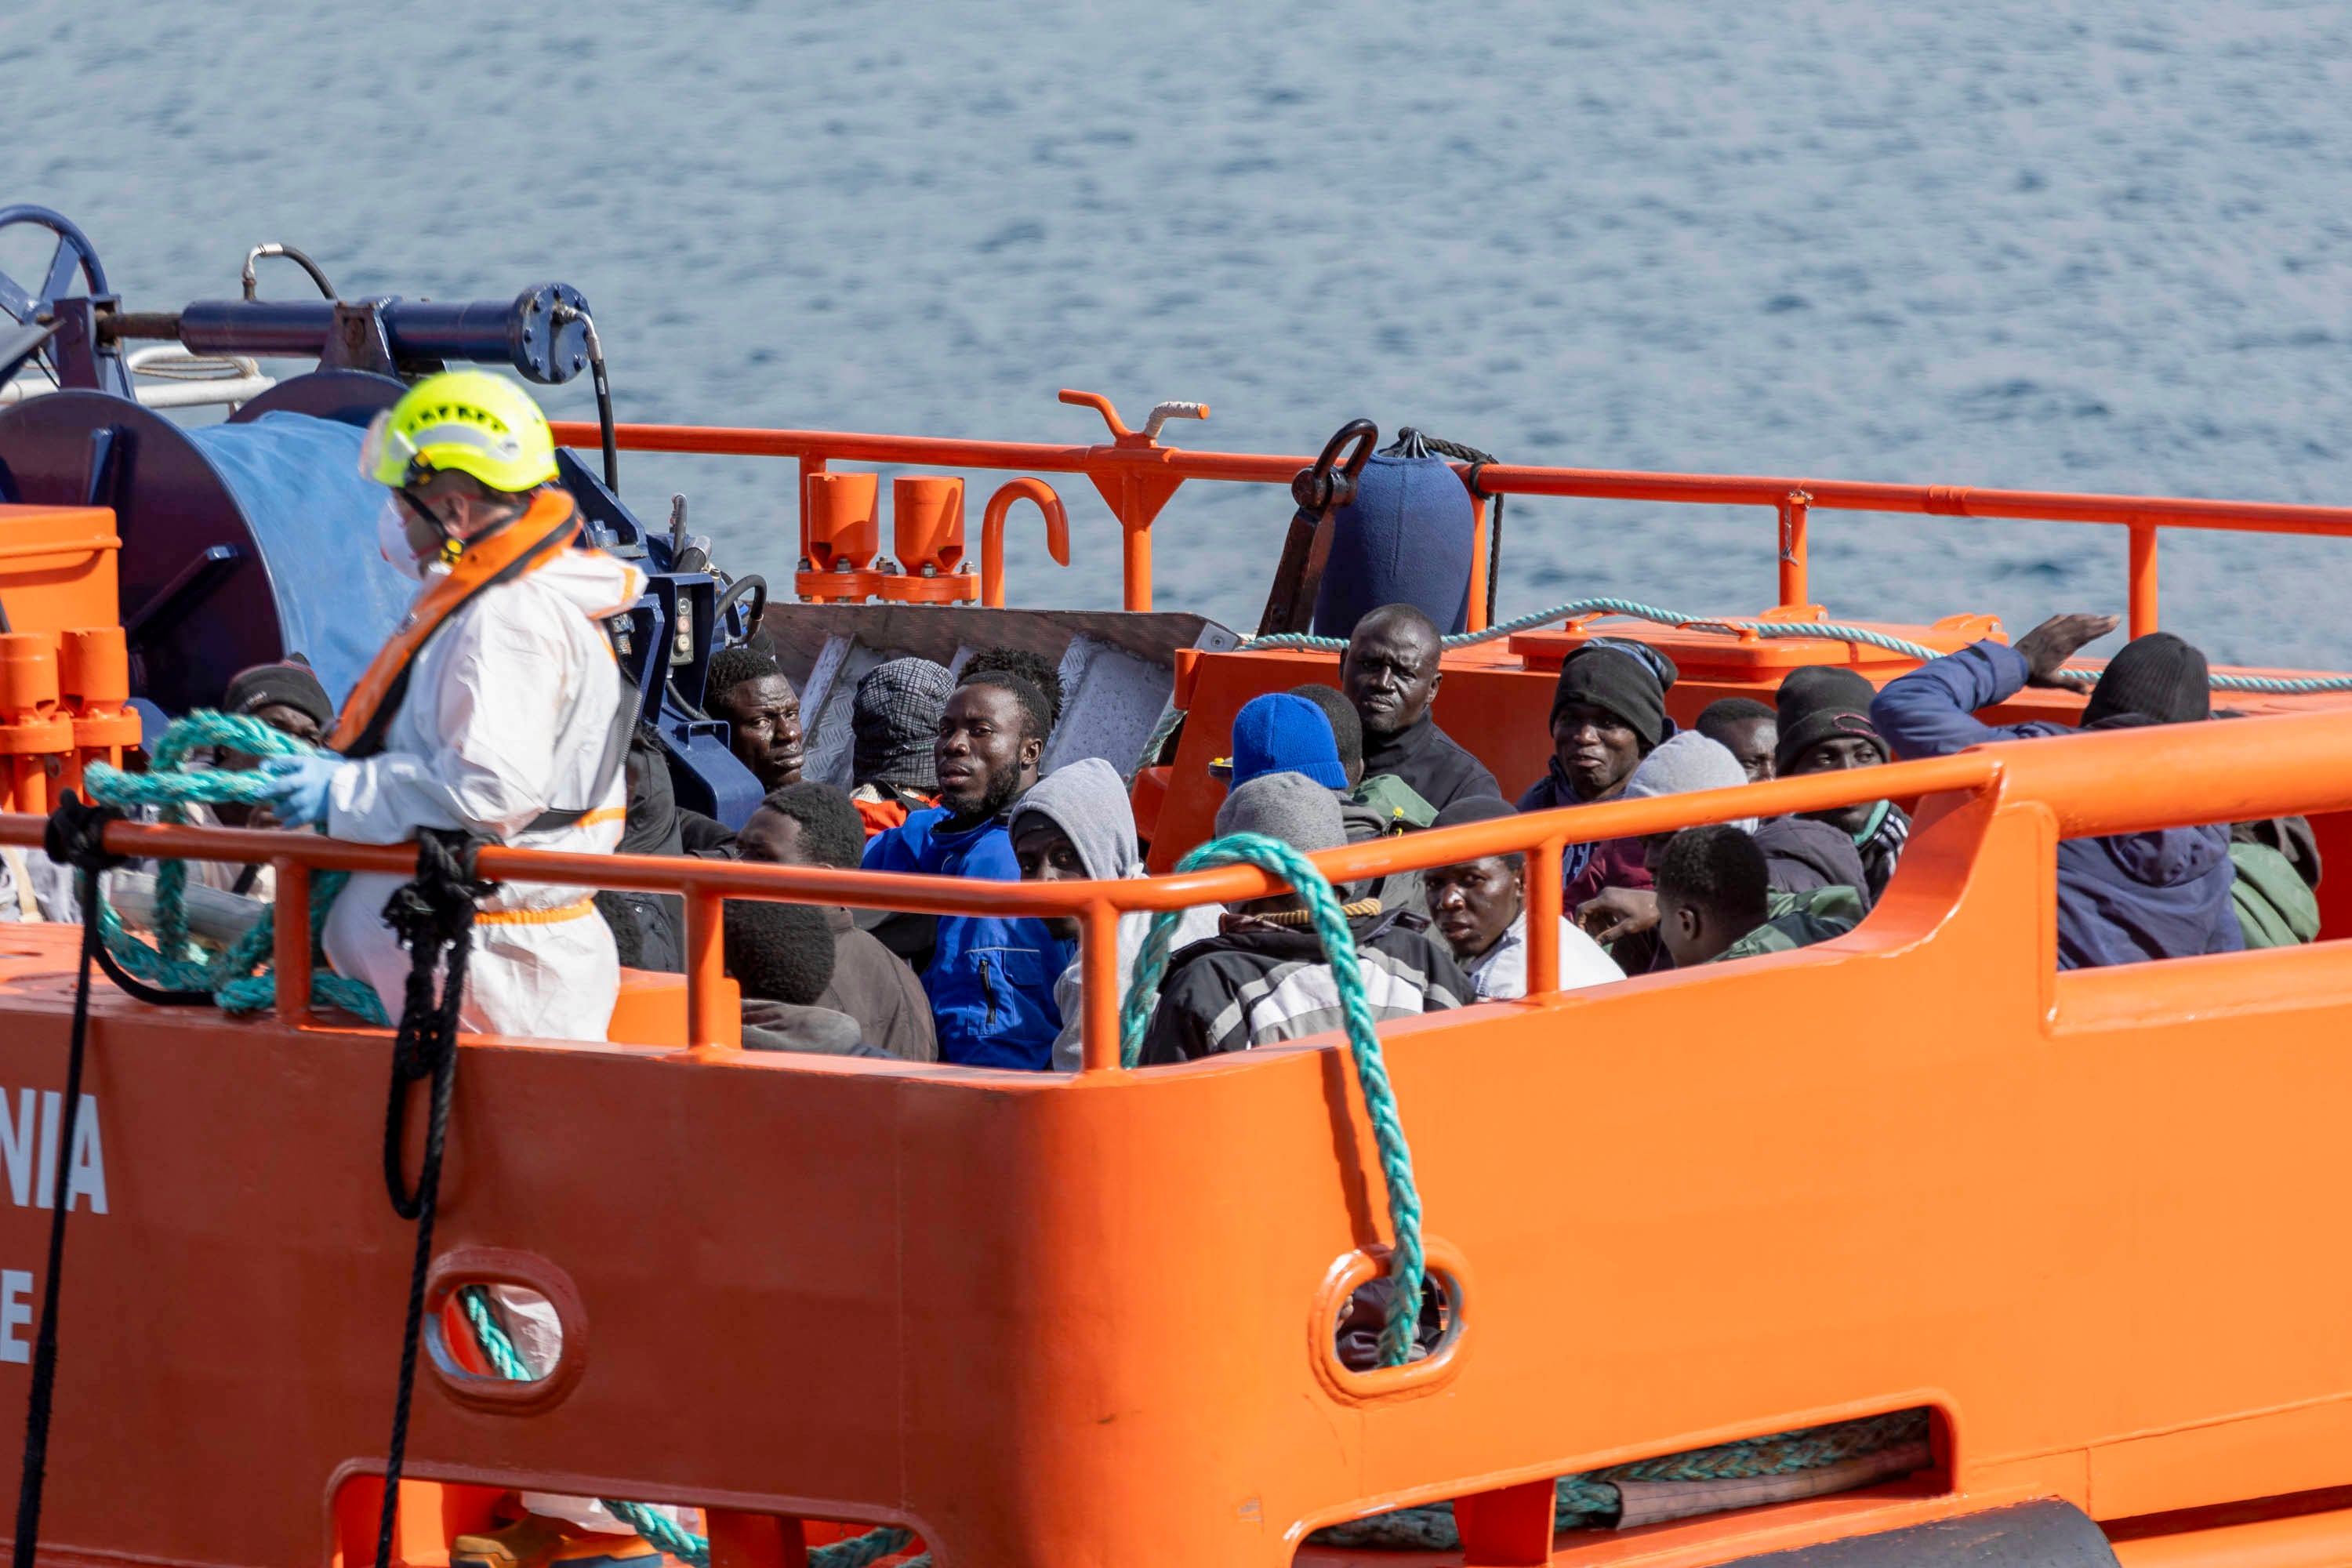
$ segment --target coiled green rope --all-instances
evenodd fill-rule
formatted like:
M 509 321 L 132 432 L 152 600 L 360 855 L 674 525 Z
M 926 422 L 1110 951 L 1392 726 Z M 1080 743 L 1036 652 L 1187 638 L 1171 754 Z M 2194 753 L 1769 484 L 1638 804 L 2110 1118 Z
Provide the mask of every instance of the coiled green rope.
M 152 750 L 148 771 L 134 774 L 101 763 L 87 767 L 83 784 L 91 800 L 117 807 L 154 806 L 165 823 L 184 824 L 191 803 L 265 805 L 275 789 L 274 781 L 259 773 L 190 768 L 187 758 L 199 748 L 225 747 L 256 756 L 326 754 L 322 751 L 254 719 L 199 710 L 171 723 Z M 253 1012 L 277 1004 L 276 979 L 270 968 L 275 910 L 267 911 L 256 928 L 209 961 L 197 955 L 187 932 L 184 910 L 187 868 L 184 860 L 164 859 L 156 876 L 156 942 L 152 946 L 128 932 L 110 904 L 100 900 L 101 934 L 110 954 L 135 978 L 168 990 L 208 993 L 226 1012 Z M 389 1022 L 380 999 L 371 985 L 341 976 L 320 963 L 312 969 L 310 1002 L 336 1006 L 375 1025 Z M 349 873 L 329 872 L 315 879 L 310 904 L 310 934 L 314 952 L 329 912 Z
M 1450 635 L 1441 639 L 1445 649 L 1471 647 L 1577 616 L 1602 614 L 1619 615 L 1692 630 L 1735 635 L 1749 632 L 1765 638 L 1807 637 L 1864 644 L 1927 663 L 1943 654 L 1919 643 L 1850 624 L 1822 622 L 1782 622 L 1692 616 L 1630 600 L 1602 597 L 1572 601 L 1473 632 Z M 2210 689 L 2271 695 L 2297 695 L 2352 691 L 2352 676 L 2289 679 L 2214 673 L 2210 678 Z M 1345 648 L 1345 640 L 1303 634 L 1284 634 L 1244 639 L 1244 647 L 1253 649 L 1298 648 L 1334 651 Z M 2096 670 L 2071 668 L 2064 673 L 2095 679 Z
M 500 1323 L 482 1286 L 461 1286 L 457 1296 L 484 1354 L 502 1378 L 517 1382 L 535 1381 L 538 1376 Z M 709 1542 L 683 1530 L 666 1512 L 633 1502 L 603 1499 L 604 1506 L 657 1549 L 696 1568 L 709 1568 Z M 806 1556 L 813 1568 L 862 1568 L 904 1550 L 913 1541 L 910 1532 L 897 1527 L 883 1527 L 846 1540 L 810 1549 Z M 908 1562 L 905 1568 L 929 1568 L 929 1552 Z
M 1806 1428 L 1621 1465 L 1559 1479 L 1556 1483 L 1556 1530 L 1605 1527 L 1614 1524 L 1622 1506 L 1616 1482 L 1706 1481 L 1800 1473 L 1927 1439 L 1930 1422 L 1927 1409 L 1916 1409 Z M 1396 1510 L 1327 1528 L 1309 1536 L 1309 1543 L 1352 1549 L 1455 1551 L 1461 1544 L 1452 1503 L 1443 1502 Z
M 1395 1239 L 1389 1275 L 1393 1289 L 1379 1347 L 1381 1366 L 1402 1365 L 1413 1347 L 1426 1270 L 1421 1233 L 1422 1207 L 1396 1101 L 1364 988 L 1354 937 L 1337 892 L 1306 856 L 1286 843 L 1264 836 L 1241 832 L 1202 844 L 1178 862 L 1179 872 L 1227 864 L 1253 864 L 1286 880 L 1304 900 L 1338 985 L 1351 1056 L 1374 1134 L 1386 1184 Z M 1136 959 L 1121 1022 L 1121 1065 L 1135 1068 L 1165 971 L 1178 912 L 1157 912 Z

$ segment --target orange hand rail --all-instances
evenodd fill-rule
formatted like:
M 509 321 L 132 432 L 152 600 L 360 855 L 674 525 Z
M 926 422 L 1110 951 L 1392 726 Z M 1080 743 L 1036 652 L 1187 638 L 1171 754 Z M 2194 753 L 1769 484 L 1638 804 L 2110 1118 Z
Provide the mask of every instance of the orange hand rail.
M 1026 477 L 1010 481 L 992 494 L 984 510 L 982 529 L 981 602 L 984 607 L 1003 606 L 1003 535 L 1007 515 L 1013 503 L 1025 498 L 1036 503 L 1045 521 L 1049 552 L 1057 564 L 1066 567 L 1070 561 L 1066 511 L 1056 492 L 1043 480 Z
M 1334 883 L 1518 851 L 1531 854 L 1529 995 L 1558 990 L 1559 863 L 1567 844 L 1654 834 L 1706 823 L 1823 810 L 1869 800 L 1991 790 L 2048 807 L 2062 837 L 2352 808 L 2352 710 L 2250 718 L 2225 725 L 2164 726 L 2000 743 L 1948 757 L 1783 779 L 1738 788 L 1571 807 L 1365 842 L 1310 858 Z M 719 917 L 725 898 L 763 899 L 931 913 L 1080 918 L 1088 942 L 1086 1060 L 1090 1070 L 1116 1062 L 1116 1004 L 1091 984 L 1113 971 L 1117 917 L 1127 910 L 1170 910 L 1267 896 L 1284 885 L 1259 868 L 1239 866 L 1116 882 L 999 882 L 830 868 L 641 856 L 570 854 L 488 845 L 477 859 L 484 879 L 683 894 L 688 907 L 688 1039 L 708 1046 L 721 1038 L 715 1012 L 723 973 Z M 106 827 L 106 847 L 122 854 L 276 864 L 279 868 L 278 920 L 287 930 L 307 931 L 308 878 L 301 868 L 410 873 L 415 862 L 411 847 L 357 845 L 301 833 L 118 822 Z M 44 817 L 0 814 L 0 843 L 41 844 Z M 289 977 L 302 973 L 296 943 L 280 945 Z
M 2106 524 L 2131 529 L 2131 635 L 2157 629 L 2157 531 L 2159 527 L 2352 537 L 2352 508 L 2277 503 L 1762 477 L 1602 470 L 1493 464 L 1481 469 L 1480 487 L 1489 493 L 1758 507 L 1772 510 L 1780 531 L 1780 604 L 1801 606 L 1808 591 L 1806 523 L 1813 509 Z M 796 458 L 804 478 L 835 459 L 898 465 L 1084 473 L 1106 498 L 1125 531 L 1125 607 L 1149 610 L 1151 602 L 1150 522 L 1178 485 L 1191 479 L 1283 485 L 1310 459 L 1297 456 L 1213 452 L 1165 447 L 1124 426 L 1099 394 L 1066 392 L 1062 401 L 1098 409 L 1114 437 L 1108 445 L 1063 446 L 820 431 L 625 424 L 616 426 L 617 444 L 631 450 Z M 590 447 L 602 438 L 592 422 L 554 422 L 555 439 L 567 446 Z

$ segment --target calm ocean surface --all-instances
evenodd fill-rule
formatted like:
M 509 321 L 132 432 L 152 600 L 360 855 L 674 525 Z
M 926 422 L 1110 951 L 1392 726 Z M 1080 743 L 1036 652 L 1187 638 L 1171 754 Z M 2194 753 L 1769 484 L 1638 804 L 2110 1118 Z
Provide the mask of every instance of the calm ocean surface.
M 0 199 L 55 205 L 87 228 L 131 309 L 232 294 L 246 247 L 273 238 L 310 250 L 346 293 L 501 297 L 548 276 L 581 286 L 604 329 L 622 418 L 1084 441 L 1095 416 L 1053 402 L 1061 385 L 1102 390 L 1136 421 L 1160 397 L 1210 402 L 1212 423 L 1173 427 L 1183 446 L 1304 453 L 1352 416 L 1418 426 L 1518 461 L 2352 503 L 2352 11 L 2340 5 L 1986 4 L 1304 5 L 1215 0 L 1182 6 L 574 5 L 525 9 L 18 0 L 0 8 Z M 1814 522 L 1814 595 L 1837 613 L 1912 620 L 1990 610 L 2018 632 L 2055 607 L 2123 609 L 2123 537 L 2092 527 L 1827 514 Z M 1774 597 L 1768 515 L 1538 500 L 1510 508 L 1505 613 L 1606 593 L 1713 613 L 1754 612 Z M 2166 624 L 2227 658 L 2352 668 L 2352 542 L 2169 533 L 2164 542 Z M 1156 527 L 1160 603 L 1252 626 L 1290 508 L 1280 493 L 1194 483 Z M 732 569 L 791 570 L 793 470 L 785 463 L 623 457 L 624 492 L 656 522 L 678 489 Z M 1053 568 L 1024 509 L 1011 581 L 1016 603 L 1117 605 L 1118 533 L 1101 502 L 1073 479 L 1074 566 Z M 557 413 L 587 414 L 586 378 L 551 397 Z M 289 267 L 266 289 L 307 289 Z

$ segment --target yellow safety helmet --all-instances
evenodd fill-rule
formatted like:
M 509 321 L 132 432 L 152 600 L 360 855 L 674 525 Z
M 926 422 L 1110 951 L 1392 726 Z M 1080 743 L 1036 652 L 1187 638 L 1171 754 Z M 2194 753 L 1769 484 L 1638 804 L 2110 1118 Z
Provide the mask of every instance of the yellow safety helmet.
M 552 435 L 543 413 L 530 395 L 515 384 L 480 370 L 467 369 L 438 373 L 418 382 L 372 423 L 361 450 L 360 469 L 362 477 L 395 489 L 414 485 L 437 471 L 462 470 L 495 490 L 518 494 L 557 479 Z

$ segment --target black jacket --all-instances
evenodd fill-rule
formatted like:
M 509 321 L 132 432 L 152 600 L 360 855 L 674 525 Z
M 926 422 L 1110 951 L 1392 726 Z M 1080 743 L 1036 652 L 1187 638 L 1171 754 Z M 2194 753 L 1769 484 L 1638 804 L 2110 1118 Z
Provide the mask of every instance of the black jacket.
M 1852 837 L 1843 830 L 1822 822 L 1792 816 L 1763 821 L 1753 837 L 1766 857 L 1771 889 L 1797 893 L 1833 885 L 1850 886 L 1861 893 L 1866 905 L 1873 900 L 1868 873 Z
M 1469 752 L 1443 732 L 1426 714 L 1415 723 L 1391 736 L 1377 737 L 1368 732 L 1363 737 L 1363 777 L 1391 773 L 1403 781 L 1439 811 L 1457 799 L 1479 796 L 1499 797 L 1501 793 L 1494 775 Z

